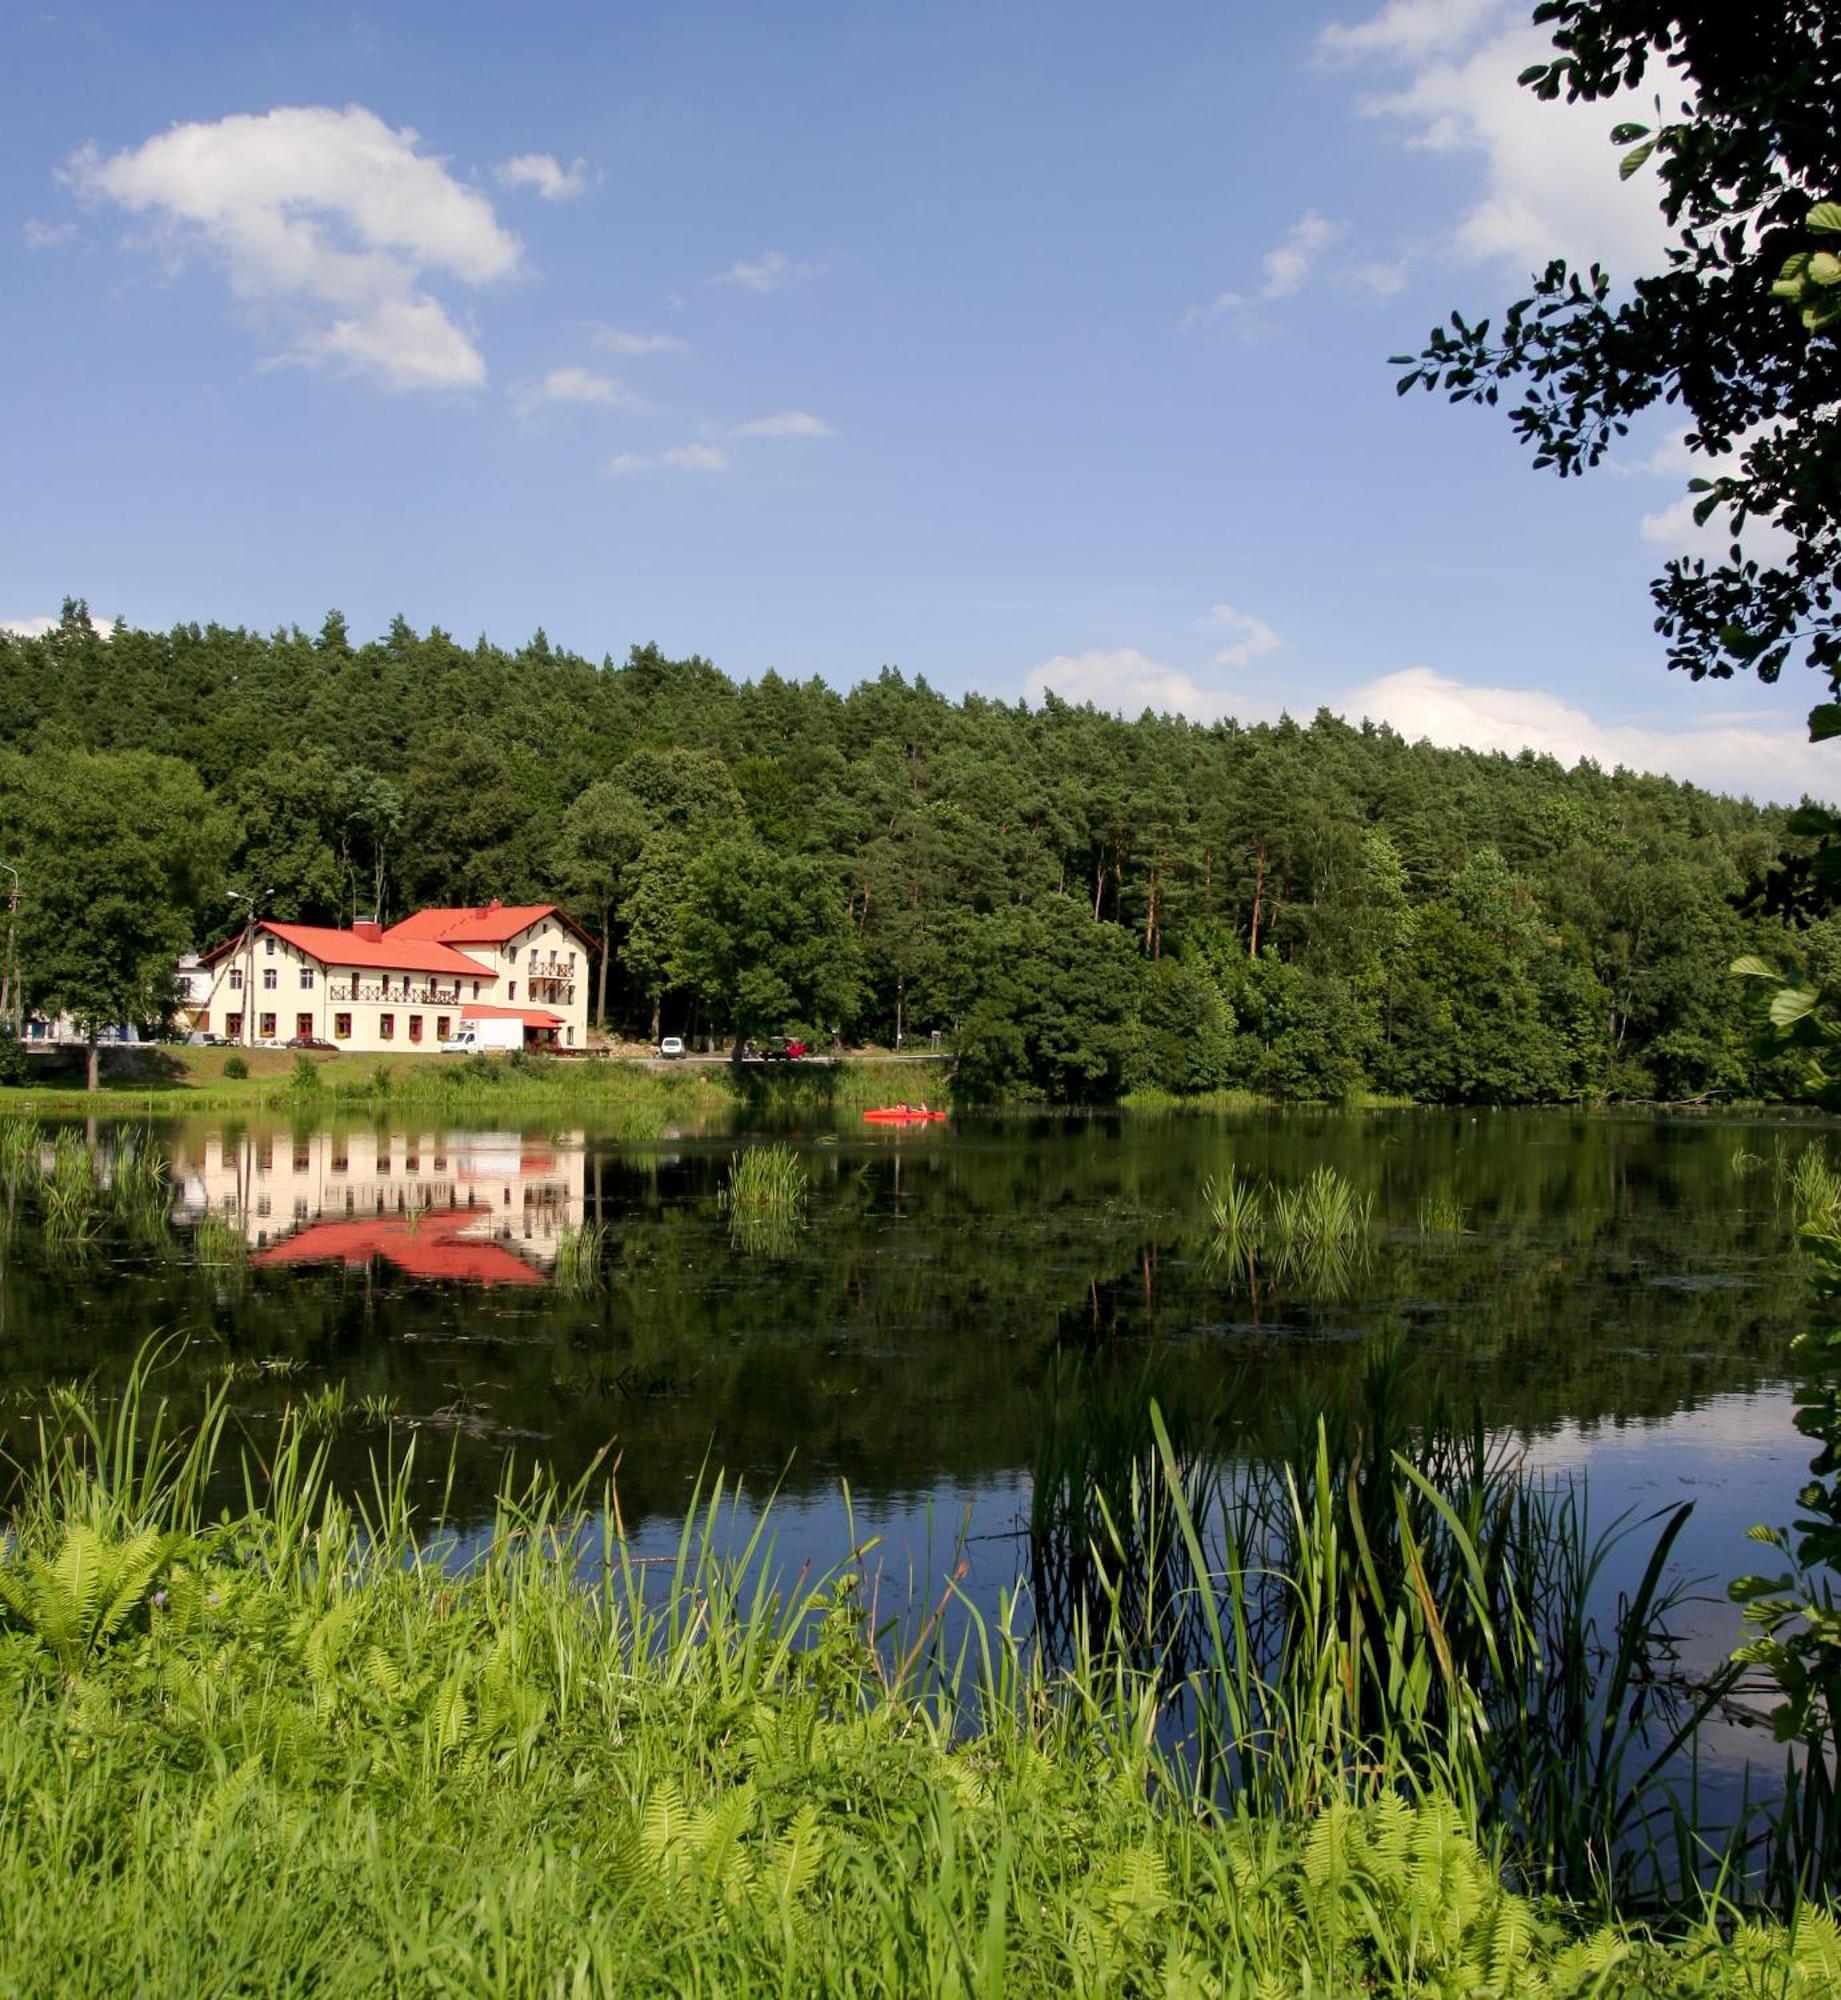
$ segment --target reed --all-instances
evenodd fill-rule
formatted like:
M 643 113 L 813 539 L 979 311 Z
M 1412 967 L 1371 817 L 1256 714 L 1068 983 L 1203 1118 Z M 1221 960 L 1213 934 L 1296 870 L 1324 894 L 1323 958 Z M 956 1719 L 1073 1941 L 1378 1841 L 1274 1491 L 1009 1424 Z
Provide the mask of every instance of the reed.
M 1449 1190 L 1440 1190 L 1420 1196 L 1416 1205 L 1416 1226 L 1422 1237 L 1461 1236 L 1467 1230 L 1467 1214 L 1465 1208 Z
M 60 1248 L 84 1247 L 92 1243 L 100 1230 L 104 1205 L 104 1193 L 91 1149 L 79 1133 L 67 1129 L 58 1133 L 52 1148 L 50 1168 L 41 1177 L 40 1190 L 43 1226 L 48 1243 Z
M 232 1219 L 214 1210 L 204 1210 L 192 1225 L 191 1238 L 193 1262 L 200 1268 L 218 1271 L 239 1271 L 246 1267 L 248 1258 L 248 1242 L 242 1231 Z
M 1265 1220 L 1263 1191 L 1249 1179 L 1242 1177 L 1230 1162 L 1219 1179 L 1204 1180 L 1203 1194 L 1214 1238 L 1225 1246 L 1235 1248 L 1256 1246 Z
M 696 1488 L 672 1557 L 657 1565 L 635 1555 L 611 1487 L 506 1478 L 492 1522 L 460 1552 L 412 1498 L 429 1487 L 414 1438 L 380 1456 L 367 1494 L 342 1497 L 329 1477 L 328 1442 L 290 1421 L 272 1447 L 229 1464 L 224 1393 L 182 1428 L 155 1389 L 156 1353 L 109 1408 L 78 1395 L 43 1417 L 0 1537 L 0 1799 L 0 1963 L 52 1966 L 69 1992 L 380 1992 L 1217 1993 L 1827 1993 L 1841 1977 L 1841 1933 L 1811 1904 L 1785 1928 L 1694 1905 L 1673 1941 L 1504 1888 L 1489 1835 L 1437 1784 L 1387 1785 L 1384 1738 L 1335 1736 L 1346 1677 L 1397 1654 L 1397 1710 L 1423 1680 L 1440 1683 L 1435 1620 L 1412 1581 L 1362 1621 L 1300 1571 L 1290 1617 L 1325 1640 L 1257 1752 L 1266 1768 L 1313 1766 L 1323 1775 L 1302 1817 L 1196 1791 L 1158 1682 L 1103 1629 L 1060 1665 L 1032 1649 L 1018 1605 L 978 1620 L 948 1583 L 889 1624 L 865 1543 L 823 1573 L 787 1573 L 774 1554 L 771 1509 L 749 1519 L 719 1475 Z M 1190 1560 L 1204 1531 L 1155 1418 L 1151 1462 Z M 1322 1551 L 1334 1523 L 1321 1481 L 1296 1493 L 1300 1532 Z M 938 1646 L 942 1605 L 966 1612 L 966 1643 Z M 1231 1619 L 1200 1676 L 1231 1660 Z
M 602 1223 L 586 1223 L 580 1226 L 565 1226 L 558 1235 L 555 1265 L 555 1282 L 564 1295 L 581 1298 L 599 1293 L 605 1286 L 604 1257 L 609 1232 Z
M 1811 1231 L 1826 1236 L 1841 1235 L 1841 1175 L 1830 1164 L 1825 1143 L 1818 1139 L 1805 1146 L 1790 1168 L 1783 1184 L 1794 1225 L 1799 1232 Z
M 10 1114 L 0 1117 L 0 1183 L 10 1195 L 37 1181 L 45 1140 L 44 1130 L 34 1118 Z

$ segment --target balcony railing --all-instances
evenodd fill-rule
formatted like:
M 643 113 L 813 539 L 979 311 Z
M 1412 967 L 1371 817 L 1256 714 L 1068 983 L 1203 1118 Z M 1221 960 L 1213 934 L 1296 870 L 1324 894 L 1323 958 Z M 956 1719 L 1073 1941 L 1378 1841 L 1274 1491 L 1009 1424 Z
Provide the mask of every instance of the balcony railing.
M 334 1003 L 375 1002 L 386 1004 L 435 1006 L 460 1004 L 461 994 L 458 984 L 451 988 L 434 985 L 412 986 L 378 982 L 335 982 L 329 987 L 329 1000 Z

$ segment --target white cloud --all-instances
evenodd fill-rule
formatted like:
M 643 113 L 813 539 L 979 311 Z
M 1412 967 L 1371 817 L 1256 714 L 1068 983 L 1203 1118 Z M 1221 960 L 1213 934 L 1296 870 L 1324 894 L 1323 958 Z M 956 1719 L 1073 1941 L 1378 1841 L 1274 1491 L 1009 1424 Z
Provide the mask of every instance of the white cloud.
M 1235 315 L 1244 331 L 1256 331 L 1256 308 L 1295 294 L 1303 286 L 1320 257 L 1345 233 L 1347 225 L 1327 218 L 1314 209 L 1307 210 L 1262 260 L 1262 280 L 1255 292 L 1224 291 L 1206 305 L 1189 308 L 1181 323 L 1186 328 L 1220 315 Z
M 719 447 L 702 443 L 693 443 L 650 454 L 620 453 L 610 462 L 609 471 L 617 476 L 628 476 L 658 471 L 679 471 L 714 473 L 726 470 L 729 462 L 726 453 Z
M 594 327 L 592 336 L 596 344 L 608 352 L 626 358 L 640 358 L 656 354 L 689 352 L 689 343 L 676 335 L 661 333 L 643 334 L 604 325 Z
M 76 235 L 77 225 L 73 222 L 49 223 L 36 218 L 29 218 L 23 223 L 22 232 L 27 249 L 35 251 L 48 249 Z
M 234 295 L 281 338 L 277 360 L 330 365 L 363 374 L 391 390 L 473 388 L 485 381 L 485 363 L 471 337 L 423 284 L 437 273 L 476 287 L 514 275 L 521 261 L 519 239 L 500 225 L 487 198 L 453 178 L 443 161 L 422 151 L 414 131 L 392 129 L 363 107 L 294 107 L 180 126 L 110 158 L 90 148 L 73 157 L 68 178 L 84 198 L 110 201 L 152 222 L 159 244 L 179 256 L 202 251 L 222 263 Z
M 819 263 L 798 261 L 782 251 L 769 249 L 753 259 L 739 261 L 727 270 L 711 277 L 706 282 L 712 285 L 729 285 L 759 293 L 768 293 L 782 290 L 803 279 L 817 275 L 823 267 Z
M 1603 766 L 1664 773 L 1710 787 L 1777 801 L 1793 801 L 1806 792 L 1819 797 L 1841 796 L 1841 750 L 1808 742 L 1802 724 L 1728 714 L 1674 730 L 1601 723 L 1577 706 L 1547 691 L 1468 684 L 1419 665 L 1382 677 L 1330 703 L 1340 712 L 1389 724 L 1407 739 L 1512 755 L 1528 748 L 1571 765 L 1585 757 Z
M 1670 556 L 1699 556 L 1713 562 L 1725 562 L 1734 540 L 1730 517 L 1724 509 L 1716 510 L 1704 524 L 1694 521 L 1694 510 L 1704 496 L 1686 491 L 1666 507 L 1643 515 L 1638 525 L 1642 540 Z M 1677 483 L 1696 477 L 1715 478 L 1736 469 L 1748 445 L 1773 427 L 1767 422 L 1739 436 L 1729 451 L 1718 455 L 1698 454 L 1688 448 L 1689 427 L 1673 429 L 1646 458 L 1620 470 L 1663 477 Z M 1771 564 L 1787 561 L 1795 549 L 1794 538 L 1770 521 L 1751 520 L 1738 539 L 1747 557 Z
M 1446 233 L 1446 247 L 1466 260 L 1508 259 L 1528 271 L 1558 255 L 1631 273 L 1658 267 L 1667 237 L 1651 173 L 1620 183 L 1610 129 L 1631 116 L 1631 103 L 1544 103 L 1516 82 L 1520 71 L 1554 55 L 1551 39 L 1526 21 L 1526 8 L 1508 0 L 1395 0 L 1364 20 L 1325 28 L 1317 46 L 1329 58 L 1386 69 L 1402 79 L 1396 87 L 1364 101 L 1364 113 L 1400 122 L 1415 149 L 1475 157 L 1481 177 L 1474 196 Z
M 1275 630 L 1263 620 L 1228 603 L 1221 603 L 1212 607 L 1206 622 L 1207 627 L 1228 636 L 1230 642 L 1213 656 L 1215 665 L 1241 666 L 1278 648 L 1282 642 Z
M 831 426 L 818 417 L 805 411 L 788 411 L 748 421 L 737 427 L 735 435 L 746 438 L 826 438 L 833 435 Z
M 515 393 L 515 399 L 522 410 L 528 413 L 546 404 L 558 404 L 619 409 L 643 408 L 643 403 L 614 378 L 577 366 L 553 369 L 536 382 L 521 386 Z
M 554 156 L 544 153 L 518 155 L 500 164 L 495 170 L 497 180 L 507 188 L 533 188 L 544 201 L 559 202 L 573 199 L 588 191 L 592 178 L 588 162 L 579 157 L 565 170 Z
M 59 629 L 61 621 L 57 616 L 39 616 L 17 620 L 0 620 L 0 630 L 19 638 L 28 639 L 42 637 Z M 107 639 L 112 636 L 113 626 L 92 613 L 89 620 L 92 629 L 100 638 Z
M 1134 647 L 1056 656 L 1029 672 L 1024 680 L 1025 693 L 1039 701 L 1049 691 L 1073 705 L 1091 704 L 1098 709 L 1131 717 L 1149 709 L 1155 712 L 1180 714 L 1198 722 L 1211 722 L 1231 714 L 1244 720 L 1275 719 L 1278 710 L 1269 703 L 1236 690 L 1204 684 L 1186 670 L 1153 659 Z

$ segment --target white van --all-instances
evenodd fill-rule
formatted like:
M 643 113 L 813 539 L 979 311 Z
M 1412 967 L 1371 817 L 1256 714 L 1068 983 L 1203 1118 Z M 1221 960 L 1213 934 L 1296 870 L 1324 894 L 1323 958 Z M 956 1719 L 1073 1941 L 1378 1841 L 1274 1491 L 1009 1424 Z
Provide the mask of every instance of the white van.
M 440 1052 L 467 1054 L 516 1050 L 524 1046 L 524 1023 L 514 1019 L 483 1019 L 465 1022 L 456 1034 L 439 1043 Z

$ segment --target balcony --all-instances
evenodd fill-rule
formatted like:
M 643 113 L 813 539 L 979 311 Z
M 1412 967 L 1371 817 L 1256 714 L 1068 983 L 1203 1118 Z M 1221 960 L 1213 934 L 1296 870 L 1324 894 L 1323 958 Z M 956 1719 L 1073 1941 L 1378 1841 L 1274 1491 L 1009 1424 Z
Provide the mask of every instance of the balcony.
M 407 1006 L 458 1006 L 462 1000 L 458 983 L 450 987 L 432 984 L 417 986 L 392 981 L 387 986 L 381 982 L 334 982 L 330 984 L 328 997 L 331 1004 L 360 1002 Z

